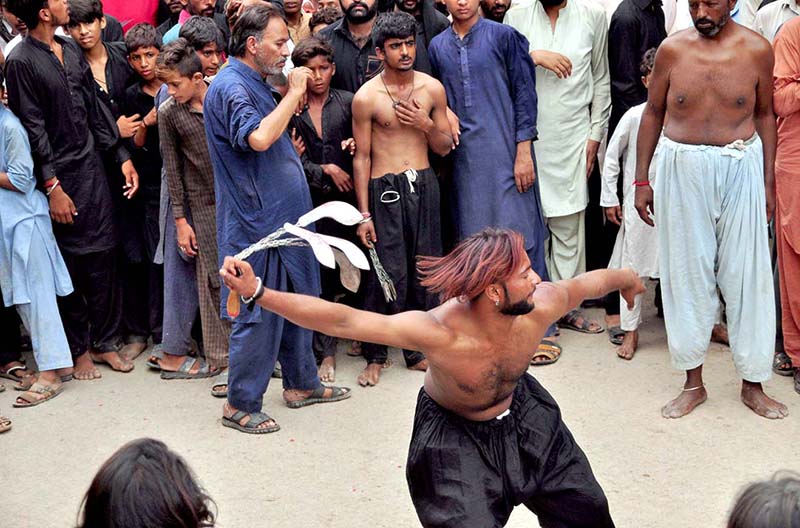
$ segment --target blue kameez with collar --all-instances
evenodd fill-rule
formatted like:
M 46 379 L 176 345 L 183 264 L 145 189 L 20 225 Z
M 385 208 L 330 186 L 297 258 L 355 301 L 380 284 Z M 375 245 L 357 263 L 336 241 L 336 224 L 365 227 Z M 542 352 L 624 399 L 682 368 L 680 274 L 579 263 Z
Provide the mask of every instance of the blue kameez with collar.
M 461 40 L 451 27 L 432 39 L 429 52 L 433 73 L 444 85 L 450 107 L 459 117 L 461 124 L 460 144 L 453 154 L 454 166 L 452 211 L 458 240 L 462 239 L 488 226 L 512 228 L 522 234 L 535 271 L 543 278 L 547 277 L 543 250 L 547 232 L 541 212 L 538 183 L 524 193 L 517 192 L 514 175 L 517 142 L 536 139 L 537 103 L 534 66 L 528 54 L 528 40 L 513 28 L 481 18 Z

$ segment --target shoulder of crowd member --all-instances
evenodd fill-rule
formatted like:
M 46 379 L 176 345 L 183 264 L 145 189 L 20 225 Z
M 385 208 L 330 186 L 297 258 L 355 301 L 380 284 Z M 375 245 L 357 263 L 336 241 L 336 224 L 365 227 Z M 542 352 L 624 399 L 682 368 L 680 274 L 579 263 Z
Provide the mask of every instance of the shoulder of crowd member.
M 343 103 L 349 106 L 352 104 L 354 98 L 354 94 L 348 91 L 334 88 L 330 88 L 331 92 L 334 96 L 339 98 Z
M 321 38 L 330 41 L 334 35 L 334 32 L 341 27 L 345 20 L 344 18 L 340 18 L 340 19 L 319 31 L 317 35 Z

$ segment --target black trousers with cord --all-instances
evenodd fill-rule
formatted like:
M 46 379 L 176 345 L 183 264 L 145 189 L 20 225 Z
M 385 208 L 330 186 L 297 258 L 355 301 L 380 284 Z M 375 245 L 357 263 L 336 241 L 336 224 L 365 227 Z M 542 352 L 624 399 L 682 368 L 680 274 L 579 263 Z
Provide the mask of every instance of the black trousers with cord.
M 21 321 L 17 312 L 14 306 L 5 307 L 2 301 L 2 293 L 0 293 L 0 367 L 16 361 L 22 362 L 21 349 L 21 332 L 20 327 Z
M 475 527 L 488 528 L 505 526 L 515 505 L 523 504 L 537 515 L 539 524 L 544 528 L 614 528 L 607 500 L 591 469 L 589 462 L 562 420 L 559 408 L 550 394 L 527 372 L 518 382 L 509 411 L 495 419 L 479 422 L 468 420 L 440 406 L 421 389 L 418 398 L 406 472 L 411 498 L 424 528 Z
M 429 310 L 438 304 L 436 298 L 428 293 L 420 284 L 416 271 L 416 259 L 417 255 L 432 256 L 441 256 L 442 251 L 439 183 L 436 176 L 431 168 L 420 170 L 411 170 L 398 174 L 387 174 L 379 178 L 372 178 L 369 183 L 369 202 L 377 239 L 375 249 L 382 264 L 395 286 L 398 298 L 392 303 L 387 302 L 374 269 L 366 274 L 364 309 L 375 313 L 394 314 L 409 310 Z M 363 342 L 362 353 L 368 363 L 385 363 L 388 356 L 387 346 Z M 421 352 L 404 350 L 405 364 L 410 367 L 425 359 Z
M 58 297 L 58 304 L 73 360 L 91 349 L 100 353 L 119 351 L 121 347 L 120 333 L 122 322 L 122 302 L 121 287 L 118 275 L 118 250 L 114 248 L 102 251 L 78 255 L 61 251 L 73 284 L 74 292 L 65 297 Z

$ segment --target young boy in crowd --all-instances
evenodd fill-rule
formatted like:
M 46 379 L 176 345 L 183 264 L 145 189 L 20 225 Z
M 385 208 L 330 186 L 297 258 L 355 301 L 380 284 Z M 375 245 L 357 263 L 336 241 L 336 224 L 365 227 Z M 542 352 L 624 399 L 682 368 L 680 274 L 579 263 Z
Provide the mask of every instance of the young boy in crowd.
M 85 57 L 91 68 L 97 89 L 98 97 L 112 113 L 117 122 L 120 138 L 127 139 L 132 137 L 141 125 L 141 115 L 123 116 L 122 109 L 126 90 L 131 83 L 133 72 L 127 60 L 127 50 L 124 42 L 104 42 L 101 36 L 106 24 L 102 3 L 98 0 L 71 0 L 69 4 L 69 22 L 67 26 L 68 33 L 82 49 Z M 119 171 L 115 170 L 112 174 L 116 178 Z
M 197 54 L 203 67 L 202 72 L 205 77 L 214 77 L 218 72 L 221 64 L 225 46 L 224 36 L 217 25 L 211 18 L 199 16 L 192 16 L 181 28 L 178 36 L 184 38 Z
M 124 213 L 130 236 L 125 243 L 125 259 L 124 274 L 126 278 L 124 295 L 126 338 L 127 342 L 123 354 L 130 359 L 137 357 L 147 346 L 148 339 L 152 338 L 154 345 L 160 345 L 162 338 L 163 304 L 163 266 L 154 263 L 155 254 L 159 239 L 159 202 L 161 183 L 161 159 L 156 109 L 154 99 L 162 84 L 156 75 L 156 60 L 161 50 L 161 38 L 153 25 L 141 23 L 132 27 L 125 36 L 125 43 L 128 63 L 135 73 L 136 82 L 127 88 L 123 103 L 123 114 L 142 116 L 141 123 L 129 142 L 133 162 L 140 176 L 140 190 L 138 196 L 126 204 Z
M 173 216 L 177 232 L 178 248 L 183 254 L 194 258 L 204 346 L 207 362 L 186 357 L 184 350 L 164 350 L 160 358 L 155 358 L 163 379 L 191 379 L 215 376 L 227 367 L 230 323 L 219 318 L 220 286 L 216 231 L 214 176 L 205 135 L 203 105 L 208 85 L 204 78 L 204 66 L 195 48 L 184 38 L 180 38 L 166 46 L 159 57 L 158 75 L 166 85 L 170 97 L 159 108 L 159 130 Z M 187 217 L 184 207 L 184 197 L 191 211 L 191 223 Z
M 641 118 L 646 102 L 628 110 L 620 120 L 608 144 L 602 175 L 601 200 L 600 204 L 604 207 L 608 221 L 620 226 L 608 268 L 632 268 L 642 277 L 658 278 L 658 246 L 656 229 L 641 221 L 634 205 L 635 188 L 633 182 L 635 178 L 637 137 Z M 643 294 L 638 294 L 635 300 L 634 308 L 629 310 L 626 303 L 621 300 L 620 304 L 621 328 L 625 333 L 622 344 L 616 349 L 619 357 L 628 360 L 632 359 L 638 346 L 638 327 L 641 321 L 641 306 Z M 642 83 L 648 87 L 657 49 L 653 48 L 646 52 L 641 63 Z M 623 202 L 621 207 L 617 192 L 620 169 L 620 157 L 623 163 Z
M 314 207 L 335 200 L 356 204 L 353 182 L 352 149 L 354 145 L 352 127 L 352 93 L 330 88 L 331 80 L 336 70 L 332 47 L 325 41 L 311 36 L 299 43 L 292 53 L 293 64 L 297 67 L 303 66 L 312 70 L 312 76 L 308 81 L 307 104 L 302 113 L 292 118 L 290 126 L 293 135 L 301 139 L 306 150 L 301 156 Z M 313 346 L 317 360 L 321 362 L 319 369 L 319 376 L 322 382 L 335 382 L 335 356 L 337 339 L 315 332 Z M 340 281 L 338 271 L 321 267 L 322 297 L 330 301 L 344 298 L 347 304 L 354 306 L 361 303 L 352 295 L 347 295 Z M 358 242 L 353 229 L 331 220 L 324 219 L 315 223 L 318 232 Z M 352 354 L 357 352 L 357 346 L 354 342 Z
M 62 381 L 71 379 L 73 362 L 55 297 L 67 295 L 73 291 L 69 273 L 57 245 L 52 229 L 47 198 L 37 189 L 32 156 L 27 134 L 20 122 L 9 110 L 0 104 L 0 283 L 3 306 L 15 307 L 31 337 L 34 355 L 40 371 L 36 379 L 30 380 L 26 391 L 16 398 L 14 407 L 28 407 L 40 404 L 58 395 L 63 389 Z M 0 69 L 0 99 L 4 97 L 4 76 Z

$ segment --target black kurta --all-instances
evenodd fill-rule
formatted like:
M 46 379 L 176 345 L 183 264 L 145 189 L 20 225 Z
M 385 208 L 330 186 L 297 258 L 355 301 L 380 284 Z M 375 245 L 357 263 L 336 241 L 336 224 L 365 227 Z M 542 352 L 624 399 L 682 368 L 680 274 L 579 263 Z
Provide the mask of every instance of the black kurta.
M 54 37 L 62 46 L 64 64 L 60 62 L 49 46 L 28 35 L 11 53 L 6 63 L 6 70 L 9 106 L 22 122 L 29 135 L 37 179 L 41 185 L 44 180 L 57 176 L 64 190 L 72 199 L 78 212 L 73 225 L 55 224 L 54 231 L 62 251 L 75 254 L 84 254 L 107 250 L 115 246 L 116 236 L 112 215 L 111 191 L 98 151 L 114 151 L 118 163 L 130 159 L 130 155 L 118 142 L 118 133 L 110 112 L 98 100 L 91 70 L 79 46 L 70 39 Z M 121 192 L 124 182 L 120 181 L 114 192 Z

